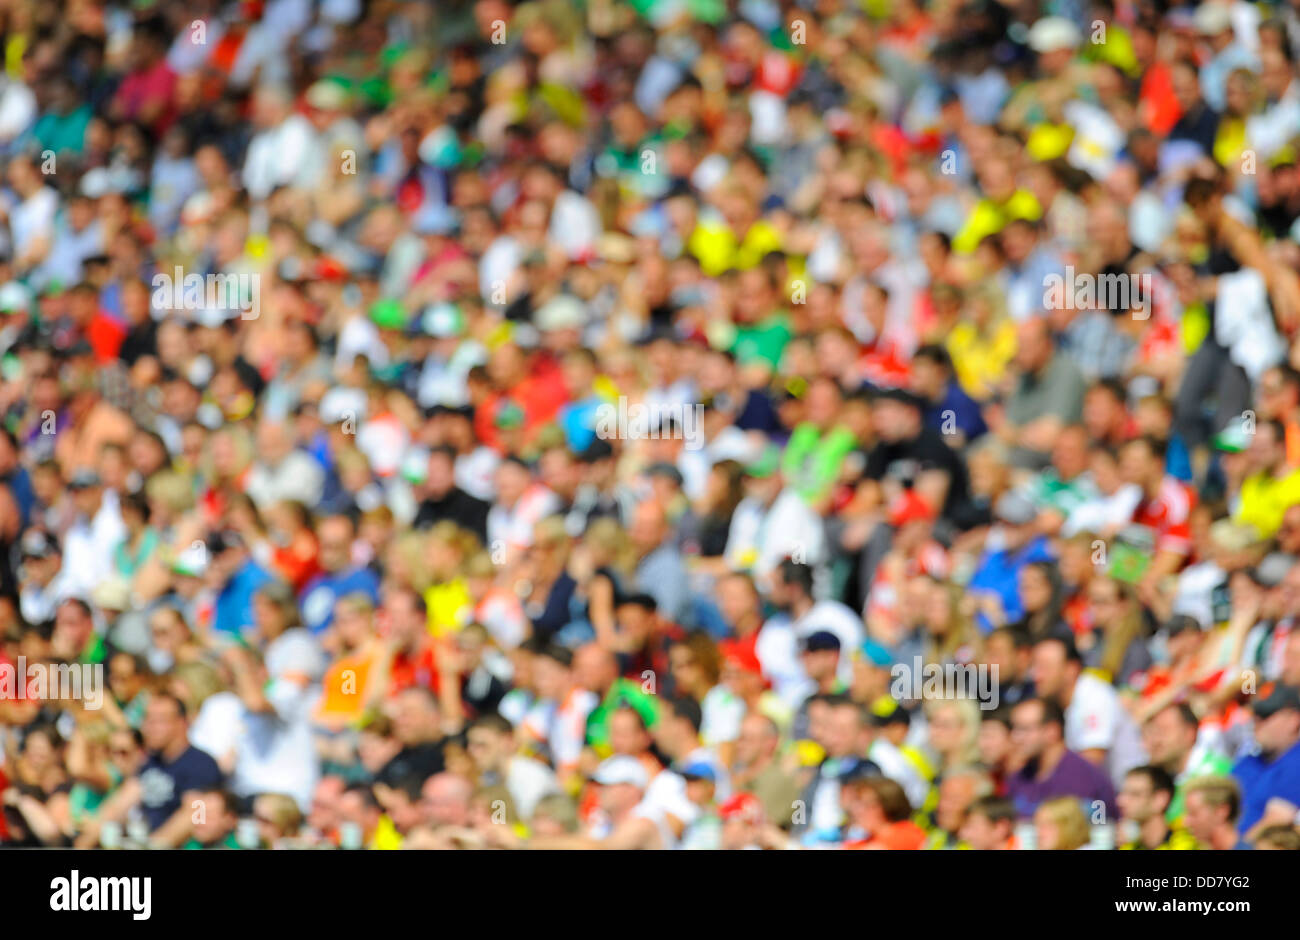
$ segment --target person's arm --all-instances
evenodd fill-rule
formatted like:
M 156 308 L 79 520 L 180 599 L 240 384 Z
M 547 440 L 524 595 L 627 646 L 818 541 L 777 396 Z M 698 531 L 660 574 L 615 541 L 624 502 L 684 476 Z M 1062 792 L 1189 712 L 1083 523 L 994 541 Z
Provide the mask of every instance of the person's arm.
M 121 822 L 130 810 L 138 804 L 142 795 L 142 788 L 137 777 L 132 777 L 123 784 L 101 807 L 96 819 L 89 822 L 75 841 L 74 848 L 93 848 L 98 846 L 101 827 L 104 822 Z
M 188 791 L 183 795 L 178 809 L 156 830 L 149 836 L 148 843 L 153 848 L 177 848 L 186 842 L 193 833 L 193 809 L 196 803 L 202 801 L 202 793 L 198 791 Z
M 25 823 L 32 833 L 44 846 L 53 846 L 63 843 L 65 836 L 51 814 L 41 802 L 32 796 L 23 794 L 11 787 L 3 793 L 3 801 L 5 805 L 14 807 L 22 816 Z
M 526 847 L 534 849 L 601 850 L 629 850 L 653 848 L 656 831 L 654 824 L 651 820 L 641 817 L 634 817 L 620 824 L 606 839 L 598 840 L 587 837 L 570 835 L 536 838 L 525 843 Z
M 69 742 L 67 757 L 67 766 L 70 776 L 102 792 L 108 791 L 112 785 L 112 779 L 102 762 L 96 762 L 91 759 L 89 746 L 81 729 L 77 729 Z

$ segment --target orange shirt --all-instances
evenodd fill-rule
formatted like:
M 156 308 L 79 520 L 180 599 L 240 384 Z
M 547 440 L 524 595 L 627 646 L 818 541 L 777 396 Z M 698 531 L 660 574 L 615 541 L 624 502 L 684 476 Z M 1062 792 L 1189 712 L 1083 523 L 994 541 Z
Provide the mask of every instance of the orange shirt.
M 846 843 L 844 848 L 851 849 L 920 850 L 925 840 L 925 832 L 911 820 L 903 820 L 889 824 L 878 831 L 869 839 Z
M 368 650 L 342 657 L 333 664 L 325 674 L 322 684 L 322 696 L 318 712 L 319 717 L 341 718 L 352 720 L 359 719 L 364 710 L 368 680 L 373 660 L 372 652 Z

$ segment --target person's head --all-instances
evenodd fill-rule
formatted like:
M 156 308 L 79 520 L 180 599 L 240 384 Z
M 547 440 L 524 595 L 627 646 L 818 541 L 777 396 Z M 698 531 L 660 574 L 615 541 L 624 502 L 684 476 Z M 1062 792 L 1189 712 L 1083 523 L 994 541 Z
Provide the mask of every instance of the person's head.
M 298 606 L 292 588 L 286 583 L 279 581 L 270 581 L 254 594 L 253 603 L 254 620 L 259 638 L 265 643 L 274 640 L 287 630 L 300 625 Z
M 785 611 L 799 611 L 812 601 L 813 585 L 813 572 L 810 566 L 786 558 L 777 567 L 770 596 L 773 603 Z
M 613 819 L 620 819 L 641 801 L 649 782 L 649 776 L 644 766 L 634 758 L 626 756 L 615 756 L 605 760 L 597 767 L 592 776 L 592 780 L 598 787 L 597 798 L 602 809 Z
M 871 424 L 876 434 L 886 443 L 897 443 L 914 439 L 919 433 L 922 426 L 921 402 L 907 391 L 888 391 L 877 395 L 871 401 Z
M 733 627 L 751 617 L 761 614 L 761 598 L 752 578 L 745 572 L 733 572 L 719 579 L 716 586 L 717 598 L 719 609 L 727 623 Z
M 959 832 L 959 838 L 974 850 L 982 851 L 1006 848 L 1012 838 L 1017 818 L 1016 806 L 1009 799 L 993 796 L 985 796 L 974 801 L 967 812 Z
M 874 834 L 890 824 L 905 821 L 912 815 L 912 808 L 901 785 L 886 776 L 864 776 L 851 779 L 844 786 L 841 799 L 843 806 L 851 821 L 869 833 Z
M 840 758 L 860 755 L 865 751 L 868 721 L 862 706 L 844 696 L 836 696 L 831 700 L 821 731 L 821 742 L 829 757 Z
M 1016 366 L 1023 372 L 1029 374 L 1036 374 L 1048 365 L 1054 354 L 1054 348 L 1048 320 L 1041 317 L 1032 317 L 1020 323 L 1017 329 L 1017 345 L 1014 361 Z
M 637 757 L 648 753 L 653 740 L 644 718 L 636 709 L 628 705 L 622 705 L 611 712 L 608 721 L 608 733 L 610 750 L 613 754 Z
M 1191 834 L 1203 845 L 1210 846 L 1234 829 L 1241 807 L 1241 789 L 1235 778 L 1228 776 L 1207 776 L 1193 779 L 1184 784 L 1184 823 Z
M 951 357 L 944 346 L 937 344 L 928 344 L 919 348 L 913 357 L 911 365 L 911 386 L 914 392 L 928 401 L 939 401 L 945 393 L 952 379 L 953 369 Z
M 683 695 L 669 700 L 667 707 L 661 710 L 660 720 L 652 730 L 653 739 L 657 748 L 672 760 L 686 756 L 699 745 L 699 735 L 703 720 L 701 706 L 693 699 Z
M 1129 770 L 1117 795 L 1117 803 L 1122 819 L 1142 825 L 1154 818 L 1162 818 L 1173 800 L 1175 789 L 1174 779 L 1164 768 L 1151 764 Z
M 468 752 L 478 770 L 482 773 L 502 772 L 515 752 L 515 741 L 512 726 L 506 719 L 496 713 L 481 715 L 470 726 L 466 735 L 466 744 Z
M 999 683 L 1009 683 L 1019 680 L 1028 671 L 1033 646 L 1029 636 L 1022 630 L 1009 626 L 994 629 L 987 637 L 984 644 L 983 661 L 991 668 L 996 667 Z
M 977 755 L 977 744 L 979 723 L 979 708 L 972 699 L 933 699 L 927 701 L 925 710 L 928 723 L 930 744 L 946 764 L 961 763 L 974 760 Z
M 1291 825 L 1279 824 L 1263 828 L 1256 836 L 1253 845 L 1255 850 L 1285 850 L 1300 851 L 1300 830 Z
M 1151 763 L 1160 767 L 1175 776 L 1183 770 L 1197 739 L 1199 726 L 1199 720 L 1190 706 L 1185 703 L 1174 703 L 1163 708 L 1145 722 L 1142 729 L 1142 738 Z
M 321 777 L 313 792 L 307 822 L 318 834 L 329 834 L 335 830 L 340 820 L 340 803 L 346 787 L 345 781 L 339 776 L 330 774 Z
M 618 663 L 613 653 L 605 647 L 593 642 L 580 647 L 573 655 L 573 675 L 578 686 L 602 696 L 618 677 Z
M 421 809 L 425 824 L 436 826 L 466 826 L 469 821 L 473 785 L 465 778 L 452 772 L 441 772 L 426 780 L 421 790 Z
M 829 631 L 817 631 L 802 639 L 799 650 L 800 662 L 807 677 L 820 686 L 834 679 L 837 673 L 842 650 L 839 638 Z
M 337 817 L 340 828 L 353 826 L 359 834 L 363 845 L 368 843 L 375 833 L 382 815 L 382 808 L 370 786 L 363 784 L 354 784 L 347 787 L 337 800 Z
M 1011 755 L 1012 750 L 1010 713 L 1005 707 L 989 711 L 982 712 L 977 744 L 980 762 L 984 767 L 995 768 L 1002 767 Z
M 351 551 L 356 529 L 350 517 L 340 514 L 327 516 L 319 521 L 316 529 L 319 545 L 318 563 L 325 572 L 332 574 L 342 572 L 352 565 Z
M 226 790 L 210 790 L 202 793 L 197 801 L 199 805 L 190 808 L 194 838 L 203 845 L 215 845 L 232 833 L 238 823 L 238 805 L 234 796 Z
M 1072 640 L 1058 636 L 1048 636 L 1036 643 L 1031 654 L 1031 673 L 1036 693 L 1040 696 L 1064 702 L 1072 692 L 1082 668 L 1082 659 Z
M 76 659 L 86 647 L 90 640 L 94 630 L 91 608 L 80 598 L 69 598 L 61 603 L 56 611 L 54 633 L 52 639 L 52 648 L 59 655 L 68 659 Z
M 573 683 L 573 655 L 567 648 L 554 644 L 547 644 L 538 651 L 533 664 L 533 681 L 539 698 L 545 701 L 561 701 L 568 692 Z
M 774 721 L 768 716 L 751 710 L 742 721 L 735 748 L 735 762 L 742 767 L 765 766 L 776 754 L 781 742 L 780 730 Z
M 259 826 L 260 841 L 265 845 L 274 845 L 278 840 L 297 836 L 303 820 L 301 811 L 293 798 L 287 795 L 278 793 L 265 793 L 256 797 L 253 802 L 253 817 Z
M 186 705 L 177 697 L 167 692 L 154 692 L 146 705 L 141 731 L 146 748 L 153 752 L 168 752 L 185 743 L 188 725 Z
M 1300 741 L 1300 690 L 1279 683 L 1266 695 L 1260 695 L 1252 704 L 1255 715 L 1254 733 L 1257 744 L 1263 753 L 1271 757 L 1286 753 Z
M 1079 800 L 1074 797 L 1059 797 L 1044 801 L 1035 811 L 1033 819 L 1036 832 L 1037 847 L 1042 850 L 1076 850 L 1087 844 L 1089 840 L 1089 828 L 1088 819 Z
M 989 796 L 993 793 L 993 785 L 988 775 L 978 768 L 968 765 L 960 765 L 945 772 L 939 784 L 935 816 L 938 826 L 946 832 L 955 833 L 959 831 L 970 808 L 976 800 Z
M 1124 482 L 1134 484 L 1142 488 L 1145 493 L 1153 493 L 1165 474 L 1166 446 L 1164 442 L 1150 436 L 1137 437 L 1123 445 L 1120 454 L 1120 474 Z
M 1013 707 L 1011 714 L 1011 741 L 1013 752 L 1021 762 L 1035 760 L 1063 746 L 1065 720 L 1063 711 L 1054 700 L 1042 698 L 1024 700 Z
M 404 690 L 395 697 L 392 712 L 393 731 L 396 738 L 406 747 L 436 740 L 441 736 L 440 715 L 437 701 L 432 691 L 422 686 L 416 686 Z

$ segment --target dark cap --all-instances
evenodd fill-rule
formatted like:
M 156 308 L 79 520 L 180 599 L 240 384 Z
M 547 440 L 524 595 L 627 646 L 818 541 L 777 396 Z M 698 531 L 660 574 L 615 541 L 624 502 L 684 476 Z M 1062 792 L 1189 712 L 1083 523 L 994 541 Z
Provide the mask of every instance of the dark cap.
M 647 467 L 645 471 L 646 475 L 651 478 L 660 477 L 670 480 L 679 488 L 683 486 L 683 476 L 676 466 L 670 463 L 664 462 L 656 462 Z
M 1200 633 L 1203 629 L 1201 624 L 1195 617 L 1185 614 L 1175 614 L 1166 621 L 1163 628 L 1166 634 L 1171 637 L 1190 631 Z
M 841 645 L 840 639 L 831 631 L 819 630 L 805 637 L 800 645 L 803 652 L 840 651 Z
M 870 397 L 873 402 L 882 401 L 891 401 L 914 407 L 921 411 L 925 405 L 920 397 L 908 390 L 903 388 L 888 387 L 878 389 L 872 392 Z
M 1260 718 L 1267 718 L 1284 709 L 1288 709 L 1300 711 L 1300 691 L 1296 687 L 1277 683 L 1269 694 L 1256 699 L 1251 707 L 1255 715 Z

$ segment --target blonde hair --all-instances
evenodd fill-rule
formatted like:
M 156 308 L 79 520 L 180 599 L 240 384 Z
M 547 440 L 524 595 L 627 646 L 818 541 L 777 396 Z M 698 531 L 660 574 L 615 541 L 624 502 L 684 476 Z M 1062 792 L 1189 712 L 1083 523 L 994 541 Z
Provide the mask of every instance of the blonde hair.
M 1040 813 L 1058 827 L 1060 843 L 1056 848 L 1063 850 L 1074 850 L 1088 844 L 1090 832 L 1087 818 L 1077 798 L 1071 797 L 1059 797 L 1043 801 L 1034 813 L 1036 818 Z
M 582 539 L 583 544 L 595 549 L 601 554 L 609 559 L 609 565 L 622 573 L 628 573 L 634 569 L 634 550 L 624 529 L 618 521 L 610 517 L 599 517 L 591 523 Z
M 957 757 L 958 762 L 965 764 L 977 764 L 979 760 L 978 737 L 980 718 L 978 707 L 974 700 L 962 698 L 952 699 L 930 699 L 925 702 L 925 712 L 927 721 L 933 722 L 935 716 L 943 710 L 950 709 L 954 711 L 962 724 L 962 745 Z

